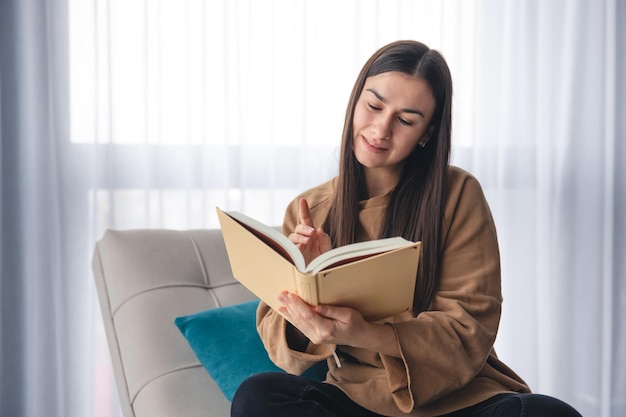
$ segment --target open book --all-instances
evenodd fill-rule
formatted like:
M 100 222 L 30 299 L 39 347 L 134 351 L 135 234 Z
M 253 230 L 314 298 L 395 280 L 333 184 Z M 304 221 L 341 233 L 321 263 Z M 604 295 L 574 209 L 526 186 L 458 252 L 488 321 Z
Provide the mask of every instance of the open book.
M 298 294 L 303 300 L 312 305 L 323 304 L 352 307 L 360 312 L 369 322 L 388 317 L 412 309 L 415 285 L 422 242 L 412 242 L 400 237 L 389 238 L 357 243 L 335 248 L 319 256 L 307 265 L 298 247 L 279 231 L 241 213 L 233 211 L 226 212 L 216 208 L 234 277 L 253 293 L 277 311 L 281 305 L 276 298 L 283 290 Z

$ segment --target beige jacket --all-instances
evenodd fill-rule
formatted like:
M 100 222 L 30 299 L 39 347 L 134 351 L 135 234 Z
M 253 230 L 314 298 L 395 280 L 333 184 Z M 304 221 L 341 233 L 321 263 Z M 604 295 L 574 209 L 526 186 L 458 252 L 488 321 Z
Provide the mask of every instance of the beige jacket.
M 310 344 L 305 352 L 290 350 L 286 336 L 286 321 L 262 302 L 257 312 L 257 328 L 271 359 L 280 367 L 290 373 L 299 374 L 318 361 L 326 359 L 329 367 L 326 382 L 337 386 L 361 406 L 386 416 L 436 416 L 470 406 L 499 393 L 510 391 L 530 392 L 523 380 L 498 359 L 493 348 L 501 312 L 500 262 L 495 226 L 481 187 L 475 178 L 459 168 L 451 167 L 449 171 L 449 190 L 442 233 L 443 251 L 440 286 L 429 309 L 415 317 L 409 312 L 384 320 L 394 328 L 402 359 L 348 346 L 336 346 L 343 367 L 338 368 L 330 357 L 330 347 Z M 305 192 L 291 203 L 286 212 L 283 230 L 288 235 L 297 223 L 297 201 L 302 196 L 308 200 L 315 227 L 323 224 L 329 212 L 336 179 Z M 362 227 L 358 240 L 376 238 L 381 229 L 388 196 L 382 196 L 363 202 L 359 216 Z

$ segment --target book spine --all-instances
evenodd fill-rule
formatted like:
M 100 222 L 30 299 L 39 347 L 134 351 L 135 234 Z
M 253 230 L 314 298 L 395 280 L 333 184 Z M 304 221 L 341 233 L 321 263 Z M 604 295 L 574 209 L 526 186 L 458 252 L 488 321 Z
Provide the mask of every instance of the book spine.
M 303 273 L 294 268 L 296 286 L 297 294 L 306 302 L 311 305 L 318 305 L 318 293 L 316 279 L 315 275 L 307 273 Z

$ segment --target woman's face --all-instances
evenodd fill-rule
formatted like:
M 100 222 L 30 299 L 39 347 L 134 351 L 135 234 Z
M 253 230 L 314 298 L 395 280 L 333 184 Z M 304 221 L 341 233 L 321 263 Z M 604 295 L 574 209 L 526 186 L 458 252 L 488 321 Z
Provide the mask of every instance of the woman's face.
M 365 168 L 391 170 L 399 173 L 403 162 L 416 147 L 428 141 L 429 125 L 435 109 L 435 101 L 430 88 L 424 80 L 394 71 L 381 74 L 367 78 L 360 96 L 356 104 L 353 120 L 353 147 L 356 158 Z

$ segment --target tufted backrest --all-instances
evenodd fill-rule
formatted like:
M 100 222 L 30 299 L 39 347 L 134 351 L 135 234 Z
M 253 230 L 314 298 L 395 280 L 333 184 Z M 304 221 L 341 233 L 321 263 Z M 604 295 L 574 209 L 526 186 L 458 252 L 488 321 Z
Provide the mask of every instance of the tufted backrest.
M 163 230 L 108 230 L 96 245 L 93 260 L 93 269 L 122 408 L 125 417 L 156 417 L 229 416 L 229 403 L 199 362 L 174 324 L 174 318 L 211 308 L 244 302 L 255 298 L 251 293 L 233 279 L 220 230 L 193 230 L 185 231 Z

